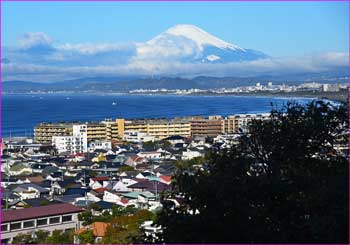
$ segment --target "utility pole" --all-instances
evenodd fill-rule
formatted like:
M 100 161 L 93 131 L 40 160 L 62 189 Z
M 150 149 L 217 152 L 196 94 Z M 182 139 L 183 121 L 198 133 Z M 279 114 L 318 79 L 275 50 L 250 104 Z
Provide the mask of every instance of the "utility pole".
M 8 180 L 7 184 L 8 186 L 9 182 L 9 168 L 8 159 L 6 159 L 7 171 L 7 182 Z M 6 191 L 6 209 L 8 209 L 8 195 L 9 195 L 8 191 Z

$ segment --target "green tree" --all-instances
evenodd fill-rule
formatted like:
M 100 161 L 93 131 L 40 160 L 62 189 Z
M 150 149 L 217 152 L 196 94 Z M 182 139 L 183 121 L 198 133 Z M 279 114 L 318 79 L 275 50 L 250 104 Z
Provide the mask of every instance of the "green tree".
M 49 232 L 41 230 L 39 230 L 34 233 L 21 233 L 19 234 L 14 238 L 12 243 L 15 244 L 36 244 L 43 243 L 48 236 L 49 234 Z
M 39 206 L 44 206 L 50 204 L 49 200 L 43 200 L 42 201 L 41 200 L 39 204 L 41 205 Z
M 132 214 L 126 214 L 114 217 L 111 221 L 109 226 L 107 228 L 105 236 L 102 241 L 102 243 L 111 244 L 122 244 L 141 243 L 143 242 L 142 237 L 143 239 L 142 232 L 140 229 L 140 225 L 145 221 L 154 219 L 154 214 L 147 210 L 139 210 Z
M 49 236 L 49 232 L 47 231 L 41 230 L 37 230 L 35 233 L 35 241 L 34 243 L 38 244 L 43 242 L 41 241 L 45 241 L 45 239 Z
M 159 144 L 158 146 L 164 150 L 168 150 L 172 148 L 172 144 L 168 141 L 166 140 L 162 140 Z
M 33 238 L 31 233 L 27 233 L 23 234 L 24 233 L 21 233 L 19 234 L 13 239 L 12 244 L 33 244 L 35 243 L 34 238 Z
M 136 169 L 134 167 L 126 165 L 122 165 L 124 166 L 120 166 L 118 170 L 120 172 L 130 171 L 134 171 Z
M 88 173 L 89 177 L 93 178 L 97 176 L 99 174 L 97 172 L 91 171 Z
M 184 199 L 184 204 L 177 208 L 170 202 L 164 202 L 164 207 L 157 221 L 164 228 L 163 238 L 166 243 L 349 243 L 348 200 L 349 187 L 348 164 L 346 155 L 336 149 L 338 145 L 345 145 L 348 134 L 348 117 L 346 105 L 337 106 L 320 101 L 315 101 L 305 106 L 289 103 L 281 111 L 273 110 L 270 119 L 265 121 L 253 121 L 249 126 L 247 133 L 242 136 L 238 145 L 229 150 L 209 154 L 206 159 L 208 164 L 204 170 L 181 171 L 175 176 L 173 197 L 177 195 Z
M 92 223 L 92 212 L 89 210 L 87 210 L 83 212 L 79 214 L 78 213 L 78 217 L 79 221 L 82 221 L 82 225 L 84 225 L 84 226 Z
M 157 150 L 158 146 L 159 143 L 156 141 L 146 141 L 148 142 L 144 142 L 142 146 L 143 146 L 143 148 L 147 151 L 153 151 Z
M 49 244 L 70 244 L 74 242 L 74 236 L 73 232 L 63 232 L 56 230 L 52 232 L 52 235 L 51 235 L 46 238 L 44 243 Z
M 79 243 L 82 244 L 90 244 L 94 243 L 95 239 L 94 234 L 93 236 L 93 231 L 91 230 L 87 230 L 83 232 L 78 235 Z

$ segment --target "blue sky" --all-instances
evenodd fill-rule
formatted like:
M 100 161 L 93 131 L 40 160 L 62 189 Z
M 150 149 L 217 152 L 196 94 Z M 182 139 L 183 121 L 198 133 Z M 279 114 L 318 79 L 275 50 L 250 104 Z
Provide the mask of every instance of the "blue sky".
M 3 2 L 2 14 L 3 22 L 2 30 L 3 34 L 3 45 L 15 45 L 18 37 L 28 32 L 43 32 L 51 36 L 58 42 L 80 43 L 85 42 L 142 42 L 150 39 L 173 25 L 182 23 L 196 25 L 210 33 L 226 41 L 235 43 L 240 46 L 256 49 L 275 56 L 296 55 L 317 51 L 348 51 L 348 2 L 270 2 L 258 3 L 254 2 L 242 3 L 238 2 L 224 3 L 197 2 L 187 3 L 176 2 L 172 3 L 167 2 L 159 3 L 150 2 L 146 3 L 106 2 L 101 3 L 89 2 Z
M 4 79 L 20 79 L 45 81 L 49 79 L 57 80 L 77 77 L 82 74 L 88 76 L 125 74 L 129 72 L 144 74 L 152 73 L 156 70 L 163 74 L 176 70 L 176 76 L 184 71 L 201 75 L 212 74 L 208 71 L 222 71 L 222 75 L 230 75 L 227 71 L 238 71 L 274 72 L 285 70 L 311 71 L 315 72 L 348 64 L 349 36 L 349 2 L 343 2 L 140 2 L 8 2 L 2 2 L 2 40 L 3 58 L 8 59 L 4 63 Z M 157 62 L 151 58 L 144 60 L 138 56 L 140 47 L 134 43 L 144 43 L 176 24 L 192 24 L 219 38 L 242 47 L 261 51 L 274 58 L 256 62 L 214 66 L 198 65 L 189 68 L 187 64 L 182 64 L 179 58 L 175 63 L 173 55 L 167 62 L 163 60 Z

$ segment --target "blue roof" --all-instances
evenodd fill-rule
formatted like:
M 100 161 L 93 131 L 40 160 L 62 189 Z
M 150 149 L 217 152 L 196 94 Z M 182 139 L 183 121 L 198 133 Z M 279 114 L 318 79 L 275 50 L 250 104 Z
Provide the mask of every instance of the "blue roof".
M 71 194 L 69 195 L 63 195 L 55 197 L 55 200 L 63 202 L 71 202 L 75 201 L 76 198 L 79 198 L 84 196 L 81 194 Z
M 66 190 L 64 194 L 64 195 L 68 195 L 79 194 L 82 196 L 84 196 L 86 192 L 89 192 L 90 190 L 89 188 L 83 189 L 85 188 L 70 188 Z

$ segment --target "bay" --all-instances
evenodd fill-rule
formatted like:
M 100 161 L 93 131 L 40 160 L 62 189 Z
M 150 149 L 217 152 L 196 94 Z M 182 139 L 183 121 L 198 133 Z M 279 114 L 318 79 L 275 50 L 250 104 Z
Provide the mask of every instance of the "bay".
M 136 118 L 169 118 L 185 116 L 198 115 L 206 116 L 211 115 L 220 115 L 224 116 L 236 114 L 269 112 L 273 105 L 279 109 L 289 101 L 294 101 L 303 104 L 313 100 L 309 98 L 293 98 L 250 96 L 217 96 L 163 95 L 149 95 L 107 94 L 2 94 L 2 136 L 6 137 L 10 135 L 17 136 L 32 135 L 35 125 L 44 122 L 83 121 L 81 122 L 95 121 L 99 121 L 109 118 L 125 118 L 129 119 Z

